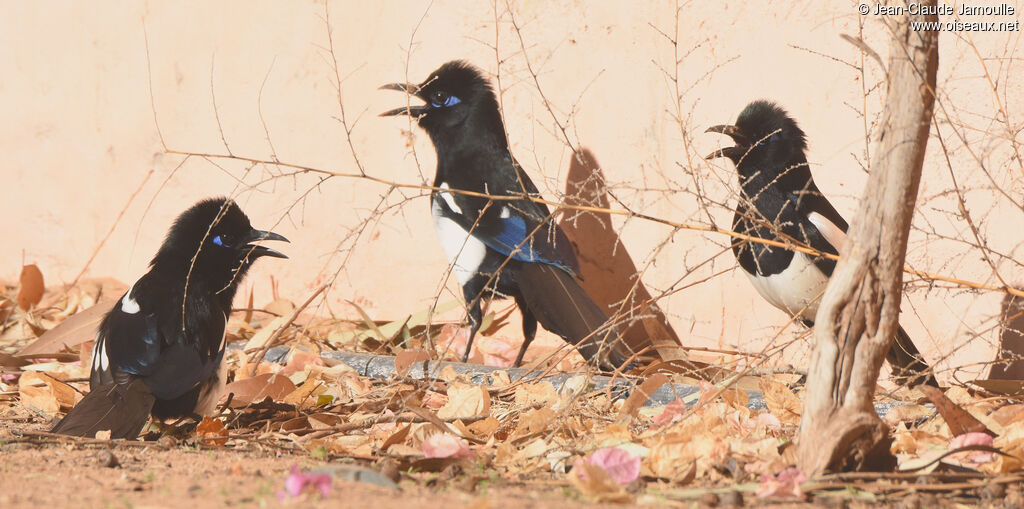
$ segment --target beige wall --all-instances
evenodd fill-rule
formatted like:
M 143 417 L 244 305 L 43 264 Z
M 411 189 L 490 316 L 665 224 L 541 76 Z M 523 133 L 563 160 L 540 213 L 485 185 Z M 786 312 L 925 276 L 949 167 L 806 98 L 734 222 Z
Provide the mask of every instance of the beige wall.
M 249 280 L 265 301 L 273 274 L 282 294 L 300 301 L 309 289 L 338 274 L 328 300 L 334 312 L 350 316 L 345 300 L 361 302 L 376 318 L 396 317 L 427 307 L 440 287 L 445 262 L 430 226 L 426 198 L 388 197 L 392 207 L 370 225 L 356 245 L 341 240 L 375 208 L 386 187 L 365 181 L 307 175 L 267 180 L 276 169 L 191 159 L 163 152 L 151 107 L 148 79 L 164 142 L 174 150 L 224 153 L 211 96 L 215 96 L 223 132 L 233 154 L 271 158 L 259 105 L 279 160 L 341 172 L 356 172 L 355 155 L 369 175 L 404 183 L 430 182 L 435 157 L 426 137 L 414 129 L 411 146 L 404 121 L 375 116 L 404 102 L 400 94 L 375 90 L 385 82 L 420 79 L 444 61 L 462 57 L 501 77 L 506 121 L 515 154 L 550 198 L 562 189 L 569 153 L 532 79 L 507 13 L 498 25 L 500 69 L 496 63 L 494 13 L 490 2 L 438 0 L 429 9 L 421 2 L 330 2 L 330 18 L 354 155 L 340 123 L 321 2 L 9 2 L 0 17 L 0 170 L 4 241 L 0 246 L 0 279 L 16 279 L 21 255 L 39 264 L 51 284 L 76 276 L 149 170 L 155 170 L 88 271 L 130 281 L 142 273 L 172 218 L 195 199 L 214 194 L 236 194 L 256 225 L 272 227 L 292 239 L 289 262 L 263 261 Z M 682 9 L 678 20 L 681 102 L 688 142 L 682 143 L 672 83 L 660 69 L 674 70 L 673 47 L 650 24 L 670 34 L 676 30 L 673 2 L 546 2 L 526 0 L 512 3 L 531 64 L 560 121 L 573 110 L 568 132 L 573 143 L 591 148 L 620 199 L 645 213 L 678 221 L 708 223 L 708 216 L 696 206 L 694 181 L 679 166 L 695 169 L 718 225 L 728 226 L 736 179 L 730 165 L 708 165 L 700 159 L 724 140 L 702 132 L 707 126 L 730 121 L 753 98 L 772 98 L 787 107 L 808 133 L 815 178 L 845 216 L 851 217 L 866 177 L 852 156 L 864 154 L 864 122 L 855 111 L 867 106 L 871 120 L 882 102 L 877 90 L 864 101 L 861 82 L 873 87 L 881 75 L 871 61 L 866 80 L 852 67 L 862 56 L 837 34 L 858 32 L 852 3 L 697 2 Z M 939 124 L 969 208 L 992 249 L 1022 260 L 1021 165 L 1011 161 L 1010 136 L 971 43 L 984 56 L 1014 130 L 1024 123 L 1024 79 L 1019 33 L 942 35 L 940 78 L 943 96 Z M 662 300 L 662 306 L 687 344 L 761 349 L 786 319 L 758 298 L 743 275 L 733 271 Z M 975 242 L 960 218 L 940 145 L 932 137 L 909 259 L 914 268 L 997 284 L 992 268 L 963 242 Z M 991 356 L 999 296 L 925 288 L 915 283 L 902 321 L 933 359 L 937 349 L 962 348 L 950 365 L 965 365 Z M 643 279 L 656 290 L 683 286 L 734 264 L 731 256 L 721 255 L 689 276 L 686 270 L 719 253 L 727 239 L 683 230 L 658 252 Z M 623 240 L 641 266 L 671 232 L 664 225 L 619 220 Z M 889 51 L 879 19 L 870 18 L 864 36 L 883 57 Z M 1021 265 L 996 257 L 1000 274 L 1009 282 L 1021 283 Z M 953 135 L 947 115 L 966 135 L 973 154 Z M 805 364 L 805 353 L 795 348 L 787 358 Z M 993 181 L 1013 199 L 993 192 Z

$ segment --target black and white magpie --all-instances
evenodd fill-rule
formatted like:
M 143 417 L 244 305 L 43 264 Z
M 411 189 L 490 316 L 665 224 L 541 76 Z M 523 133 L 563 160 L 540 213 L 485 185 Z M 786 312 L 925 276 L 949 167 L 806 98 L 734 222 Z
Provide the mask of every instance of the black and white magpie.
M 750 103 L 739 115 L 735 125 L 717 125 L 706 130 L 730 136 L 737 145 L 715 151 L 706 158 L 726 157 L 734 163 L 738 171 L 741 193 L 734 215 L 733 231 L 768 240 L 796 241 L 821 252 L 837 255 L 845 239 L 848 224 L 815 185 L 805 156 L 806 138 L 796 122 L 777 104 L 763 100 Z M 834 260 L 774 246 L 736 239 L 732 245 L 733 253 L 760 295 L 776 307 L 798 318 L 808 326 L 812 326 L 821 296 L 836 265 Z M 928 366 L 904 330 L 900 326 L 887 359 L 893 367 L 894 378 L 902 383 L 937 385 Z
M 585 358 L 605 369 L 620 367 L 628 360 L 618 348 L 618 329 L 609 325 L 607 314 L 587 295 L 576 279 L 579 274 L 578 261 L 569 240 L 552 219 L 548 207 L 522 196 L 539 196 L 538 189 L 510 153 L 497 100 L 488 80 L 480 70 L 460 60 L 444 64 L 420 84 L 388 84 L 380 88 L 401 91 L 426 101 L 424 105 L 412 105 L 387 111 L 382 116 L 411 115 L 432 139 L 437 155 L 437 169 L 430 201 L 435 230 L 462 289 L 469 311 L 471 333 L 463 359 L 467 358 L 482 320 L 481 299 L 512 296 L 522 313 L 524 341 L 515 362 L 518 367 L 539 323 L 575 346 Z M 448 190 L 466 191 L 477 194 L 456 193 Z
M 51 430 L 56 433 L 90 437 L 103 430 L 111 430 L 111 438 L 136 438 L 151 415 L 162 419 L 210 412 L 216 404 L 224 381 L 220 369 L 225 349 L 225 330 L 233 299 L 240 282 L 255 260 L 264 256 L 287 258 L 284 254 L 253 242 L 268 240 L 288 241 L 280 234 L 252 229 L 249 219 L 231 199 L 214 198 L 200 201 L 178 217 L 150 265 L 150 270 L 135 283 L 101 322 L 92 353 L 90 392 Z

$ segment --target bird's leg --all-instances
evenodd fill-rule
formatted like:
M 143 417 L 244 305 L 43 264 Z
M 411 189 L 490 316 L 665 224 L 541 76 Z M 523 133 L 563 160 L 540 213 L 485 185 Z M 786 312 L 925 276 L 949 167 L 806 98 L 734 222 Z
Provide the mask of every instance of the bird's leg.
M 522 325 L 524 339 L 520 349 L 514 362 L 514 367 L 520 367 L 521 363 L 530 343 L 534 340 L 537 330 L 537 320 L 529 309 L 524 301 L 519 296 L 515 296 L 516 303 L 520 310 L 523 318 Z
M 481 291 L 475 291 L 468 286 L 464 288 L 464 297 L 466 301 L 470 306 L 468 314 L 471 327 L 470 335 L 461 361 L 466 363 L 470 355 L 474 339 L 482 322 L 482 309 L 480 300 L 482 299 Z

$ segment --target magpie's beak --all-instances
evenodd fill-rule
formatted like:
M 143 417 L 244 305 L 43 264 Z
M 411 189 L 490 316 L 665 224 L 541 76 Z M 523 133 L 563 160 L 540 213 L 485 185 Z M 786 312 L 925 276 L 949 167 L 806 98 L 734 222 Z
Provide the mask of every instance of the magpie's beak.
M 265 256 L 281 258 L 288 258 L 285 254 L 265 246 L 252 244 L 253 242 L 268 241 L 266 240 L 289 242 L 289 240 L 283 236 L 274 232 L 254 230 L 250 234 L 247 242 L 243 247 L 249 251 L 253 260 Z
M 393 109 L 380 114 L 380 116 L 385 116 L 408 115 L 414 117 L 419 117 L 426 113 L 428 109 L 427 105 L 417 106 L 413 106 L 409 106 Z M 420 88 L 418 85 L 406 83 L 390 83 L 378 88 L 382 90 L 394 90 L 404 92 L 410 95 L 416 95 Z
M 717 125 L 708 128 L 705 132 L 711 132 L 723 134 L 730 136 L 737 145 L 732 147 L 728 147 L 716 150 L 704 158 L 709 160 L 721 157 L 726 157 L 735 161 L 743 157 L 750 149 L 750 142 L 746 135 L 736 126 L 732 125 Z

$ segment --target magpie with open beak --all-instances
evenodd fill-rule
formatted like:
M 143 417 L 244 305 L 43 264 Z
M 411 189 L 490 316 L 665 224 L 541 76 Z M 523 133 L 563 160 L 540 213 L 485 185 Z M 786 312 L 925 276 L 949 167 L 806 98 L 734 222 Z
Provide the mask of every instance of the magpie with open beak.
M 90 391 L 51 431 L 61 434 L 92 437 L 99 431 L 109 430 L 112 438 L 135 439 L 152 416 L 161 419 L 211 413 L 217 403 L 224 381 L 220 370 L 225 350 L 225 331 L 236 290 L 251 265 L 260 257 L 287 258 L 284 254 L 256 242 L 288 240 L 273 232 L 256 230 L 235 202 L 224 197 L 200 201 L 178 217 L 150 265 L 150 270 L 133 285 L 101 322 L 92 353 Z
M 849 226 L 814 183 L 805 154 L 806 146 L 805 134 L 782 107 L 767 101 L 751 102 L 740 114 L 735 125 L 717 125 L 706 130 L 730 136 L 736 145 L 712 152 L 706 159 L 725 157 L 733 162 L 739 175 L 741 195 L 736 207 L 733 224 L 733 231 L 767 240 L 798 242 L 823 253 L 838 255 Z M 737 239 L 732 243 L 732 250 L 740 265 L 762 297 L 776 307 L 798 318 L 809 327 L 813 325 L 820 298 L 835 267 L 835 260 L 769 245 Z M 894 379 L 901 383 L 937 385 L 926 362 L 901 326 L 887 358 L 892 367 Z
M 425 104 L 410 105 L 385 112 L 382 116 L 407 115 L 414 117 L 433 142 L 437 156 L 437 168 L 431 196 L 431 210 L 436 233 L 461 286 L 467 304 L 471 333 L 463 359 L 467 359 L 482 319 L 481 299 L 512 297 L 522 313 L 524 341 L 514 363 L 518 366 L 536 333 L 538 322 L 576 347 L 586 360 L 603 369 L 621 368 L 628 358 L 620 349 L 617 329 L 609 324 L 609 317 L 586 293 L 578 282 L 579 264 L 568 238 L 553 220 L 548 207 L 525 196 L 539 197 L 538 189 L 510 153 L 498 104 L 490 83 L 480 70 L 460 60 L 443 64 L 420 84 L 388 84 L 380 88 L 405 92 Z

